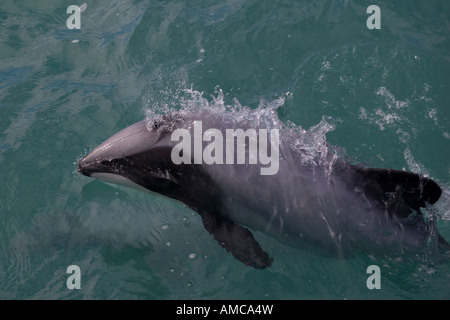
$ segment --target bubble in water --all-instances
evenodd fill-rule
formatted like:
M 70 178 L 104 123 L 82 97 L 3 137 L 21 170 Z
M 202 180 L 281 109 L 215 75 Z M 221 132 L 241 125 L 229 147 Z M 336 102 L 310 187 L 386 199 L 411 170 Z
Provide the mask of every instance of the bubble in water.
M 188 257 L 191 259 L 195 259 L 197 255 L 196 253 L 191 253 L 191 255 L 190 253 Z

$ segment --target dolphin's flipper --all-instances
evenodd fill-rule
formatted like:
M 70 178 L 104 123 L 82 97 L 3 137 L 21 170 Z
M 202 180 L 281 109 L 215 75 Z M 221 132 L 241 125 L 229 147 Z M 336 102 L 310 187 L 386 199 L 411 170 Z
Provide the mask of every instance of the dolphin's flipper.
M 203 224 L 206 230 L 211 233 L 221 246 L 229 252 L 231 252 L 234 257 L 245 264 L 259 269 L 263 269 L 271 266 L 273 259 L 262 249 L 260 245 L 255 239 L 253 235 L 249 230 L 234 222 L 211 213 L 205 212 L 201 212 Z

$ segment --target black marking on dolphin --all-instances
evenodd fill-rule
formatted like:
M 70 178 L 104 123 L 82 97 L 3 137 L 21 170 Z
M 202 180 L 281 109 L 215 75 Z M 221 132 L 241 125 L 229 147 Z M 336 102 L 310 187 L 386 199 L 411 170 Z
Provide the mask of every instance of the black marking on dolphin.
M 231 128 L 247 128 L 252 126 L 244 121 L 238 121 L 228 114 L 218 114 L 202 110 L 198 112 L 176 112 L 150 120 L 141 121 L 117 133 L 97 147 L 79 163 L 78 171 L 84 175 L 155 192 L 182 202 L 200 214 L 206 230 L 211 233 L 221 246 L 246 265 L 262 269 L 270 266 L 273 260 L 261 247 L 249 229 L 261 231 L 294 245 L 303 241 L 314 243 L 330 250 L 341 256 L 349 250 L 374 245 L 382 250 L 415 250 L 424 246 L 434 230 L 437 243 L 442 246 L 449 245 L 430 224 L 436 221 L 425 221 L 420 209 L 439 200 L 441 188 L 430 178 L 410 172 L 388 169 L 369 168 L 353 165 L 327 148 L 320 161 L 305 160 L 303 149 L 283 138 L 280 144 L 279 172 L 271 176 L 260 176 L 260 165 L 238 164 L 233 165 L 221 164 L 173 164 L 171 153 L 176 142 L 171 141 L 171 133 L 178 128 L 192 129 L 194 121 L 202 120 L 204 129 L 215 128 L 224 131 Z

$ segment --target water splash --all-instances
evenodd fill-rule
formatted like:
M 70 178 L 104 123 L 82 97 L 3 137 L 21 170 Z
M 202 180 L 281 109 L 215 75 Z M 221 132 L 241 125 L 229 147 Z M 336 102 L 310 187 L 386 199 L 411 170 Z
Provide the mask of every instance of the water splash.
M 410 149 L 408 148 L 406 148 L 404 152 L 404 157 L 408 165 L 409 169 L 409 171 L 411 171 L 418 174 L 428 175 L 429 173 L 428 171 L 423 164 L 420 163 L 415 160 Z
M 439 213 L 439 217 L 443 219 L 444 220 L 450 221 L 450 185 L 441 185 L 442 190 L 442 194 L 439 200 L 435 205 Z
M 197 91 L 192 88 L 180 90 L 174 92 L 174 100 L 180 104 L 175 108 L 167 104 L 161 107 L 161 104 L 157 103 L 157 107 L 146 108 L 144 111 L 147 119 L 152 120 L 161 116 L 164 114 L 176 111 L 183 114 L 206 111 L 211 114 L 224 115 L 230 120 L 236 123 L 243 123 L 250 126 L 259 127 L 265 127 L 269 129 L 278 128 L 282 128 L 284 124 L 278 119 L 277 109 L 284 104 L 285 98 L 283 97 L 269 101 L 261 100 L 257 108 L 252 108 L 242 105 L 237 98 L 233 99 L 231 104 L 226 103 L 222 89 L 216 87 L 213 95 L 208 99 L 204 96 L 204 92 Z
M 319 124 L 312 126 L 306 133 L 306 146 L 310 146 L 309 147 L 310 154 L 314 155 L 314 160 L 317 164 L 321 165 L 325 164 L 328 160 L 328 156 L 329 146 L 326 140 L 326 134 L 334 130 L 336 126 L 335 120 L 332 117 L 323 115 L 321 120 Z
M 96 148 L 94 147 L 96 146 L 92 145 L 87 148 L 84 148 L 84 150 L 76 156 L 75 160 L 71 163 L 73 164 L 72 177 L 75 179 L 82 179 L 82 175 L 78 172 L 78 166 L 79 162 L 89 154 Z
M 303 161 L 312 165 L 320 165 L 329 164 L 330 160 L 330 151 L 334 154 L 334 149 L 330 147 L 326 140 L 326 134 L 334 130 L 336 126 L 336 121 L 331 117 L 327 116 L 323 116 L 321 121 L 317 124 L 306 130 L 299 125 L 289 121 L 285 123 L 280 120 L 278 114 L 279 108 L 285 104 L 287 94 L 269 101 L 265 100 L 261 100 L 256 108 L 252 108 L 242 105 L 237 98 L 232 99 L 232 103 L 227 103 L 224 98 L 223 90 L 217 86 L 213 94 L 208 100 L 204 95 L 204 93 L 190 88 L 175 92 L 176 97 L 174 99 L 179 101 L 179 105 L 175 110 L 169 107 L 146 109 L 145 112 L 148 120 L 153 122 L 162 117 L 161 111 L 168 113 L 176 111 L 182 114 L 192 113 L 205 111 L 213 115 L 219 115 L 237 126 L 243 125 L 256 128 L 279 129 L 283 138 L 281 143 L 294 150 L 301 156 Z
M 386 87 L 382 86 L 376 92 L 377 95 L 385 99 L 385 103 L 389 109 L 395 108 L 396 109 L 400 109 L 408 107 L 410 103 L 408 100 L 404 101 L 398 100 L 395 97 Z

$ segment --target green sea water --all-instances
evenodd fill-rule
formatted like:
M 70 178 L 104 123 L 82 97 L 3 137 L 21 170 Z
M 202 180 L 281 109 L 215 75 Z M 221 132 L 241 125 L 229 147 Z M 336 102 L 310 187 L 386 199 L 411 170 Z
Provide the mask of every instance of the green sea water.
M 432 211 L 441 234 L 450 241 L 450 1 L 396 1 L 308 0 L 260 1 L 252 0 L 212 1 L 90 1 L 75 3 L 71 0 L 25 1 L 1 0 L 0 8 L 0 299 L 450 299 L 450 257 L 425 250 L 411 255 L 379 256 L 366 251 L 344 259 L 323 256 L 319 248 L 302 250 L 289 247 L 262 233 L 255 232 L 255 237 L 274 259 L 273 266 L 262 271 L 246 267 L 221 248 L 203 226 L 199 215 L 181 204 L 161 196 L 112 186 L 79 175 L 76 170 L 78 161 L 97 145 L 122 128 L 145 118 L 146 114 L 183 108 L 185 90 L 195 91 L 212 103 L 217 103 L 217 92 L 222 90 L 225 104 L 238 103 L 256 109 L 261 102 L 282 98 L 286 100 L 278 110 L 279 118 L 306 129 L 318 124 L 323 116 L 332 117 L 335 130 L 327 134 L 327 142 L 343 147 L 350 160 L 376 167 L 403 169 L 428 175 L 440 184 L 445 193 Z M 69 5 L 82 6 L 80 29 L 68 29 Z M 81 275 L 81 289 L 69 289 L 67 267 L 77 264 Z M 365 13 L 370 4 L 380 7 L 380 29 L 369 29 L 366 23 L 372 13 Z M 381 289 L 367 288 L 369 265 L 379 265 Z

